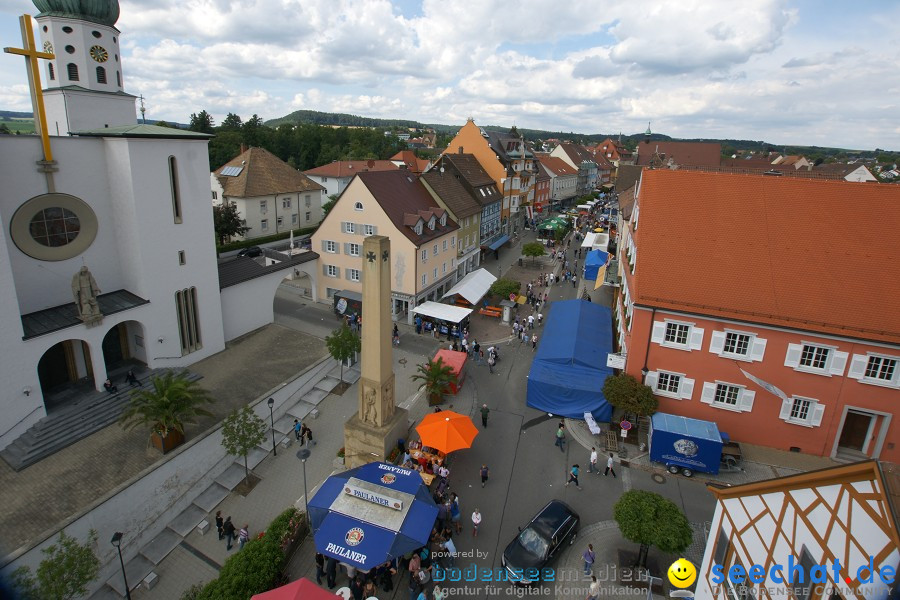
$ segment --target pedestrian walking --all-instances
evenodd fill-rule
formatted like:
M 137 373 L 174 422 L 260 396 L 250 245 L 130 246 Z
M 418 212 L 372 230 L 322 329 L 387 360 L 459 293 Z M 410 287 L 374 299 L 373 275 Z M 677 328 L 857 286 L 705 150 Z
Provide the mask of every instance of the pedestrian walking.
M 482 488 L 484 488 L 489 475 L 489 470 L 485 463 L 483 464 L 480 470 L 480 474 L 481 478 Z
M 595 575 L 591 575 L 591 579 L 592 581 L 589 587 L 588 594 L 588 600 L 599 600 L 600 592 L 600 585 Z
M 473 340 L 472 351 L 473 359 L 476 363 L 477 364 L 479 360 L 480 350 L 480 346 L 477 341 L 478 340 Z
M 538 336 L 534 333 L 531 338 L 531 340 L 533 352 L 535 351 L 538 340 Z
M 313 435 L 311 429 L 303 422 L 301 430 L 301 445 L 303 445 L 304 437 L 309 446 L 312 446 L 316 444 L 313 440 Z
M 327 557 L 325 565 L 325 571 L 326 575 L 327 585 L 329 589 L 333 589 L 336 585 L 337 560 L 332 557 Z
M 589 473 L 595 473 L 599 474 L 599 468 L 597 464 L 598 454 L 595 447 L 591 447 L 590 459 L 589 466 Z
M 596 557 L 593 548 L 592 544 L 588 544 L 588 547 L 582 556 L 584 563 L 584 574 L 587 576 L 592 574 L 592 568 Z
M 316 552 L 315 556 L 316 574 L 316 581 L 318 585 L 322 586 L 322 577 L 326 576 L 325 567 L 325 558 L 323 554 Z
M 239 532 L 239 539 L 238 537 L 239 545 L 239 550 L 243 549 L 244 545 L 249 541 L 249 529 L 248 531 L 249 524 L 245 523 Z
M 458 496 L 454 493 L 451 492 L 450 511 L 451 521 L 454 525 L 457 534 L 461 533 L 462 529 L 461 522 L 461 516 Z
M 610 452 L 607 461 L 607 465 L 604 474 L 605 476 L 612 472 L 613 478 L 617 477 L 613 468 L 614 462 L 613 454 Z
M 480 524 L 481 524 L 482 518 L 481 513 L 477 507 L 472 513 L 473 533 L 473 537 L 477 537 Z
M 296 440 L 301 442 L 301 445 L 303 445 L 303 440 L 301 436 L 302 426 L 298 419 L 294 419 L 294 423 L 293 428 L 295 434 Z
M 400 345 L 400 337 L 398 328 L 397 324 L 394 324 L 392 337 L 393 343 L 396 347 Z
M 576 288 L 577 286 L 577 277 L 573 272 L 572 276 L 572 280 L 573 288 Z
M 221 511 L 217 511 L 215 515 L 215 523 L 217 530 L 219 540 L 222 540 L 224 536 L 224 520 L 221 515 Z
M 490 410 L 487 405 L 488 404 L 484 404 L 480 410 L 483 427 L 487 427 Z
M 539 312 L 537 316 L 537 321 L 539 326 L 543 325 L 542 324 L 543 317 L 542 313 Z
M 566 485 L 567 487 L 571 483 L 575 483 L 577 489 L 581 490 L 578 478 L 579 468 L 579 464 L 573 464 L 570 470 L 569 476 Z
M 535 317 L 533 314 L 528 316 L 528 325 L 529 329 L 533 330 L 534 328 Z
M 231 550 L 233 546 L 232 545 L 235 535 L 236 528 L 232 522 L 229 515 L 225 520 L 223 527 L 223 531 L 225 536 L 226 542 L 226 549 Z
M 463 338 L 462 343 L 461 341 L 462 346 L 462 350 L 467 354 L 468 357 L 469 352 L 469 348 L 467 339 Z
M 487 360 L 487 362 L 489 367 L 489 371 L 492 375 L 494 373 L 493 368 L 495 364 L 495 359 L 493 354 L 490 354 Z
M 564 425 L 561 422 L 555 435 L 556 440 L 555 445 L 559 447 L 562 453 L 564 451 L 565 437 Z

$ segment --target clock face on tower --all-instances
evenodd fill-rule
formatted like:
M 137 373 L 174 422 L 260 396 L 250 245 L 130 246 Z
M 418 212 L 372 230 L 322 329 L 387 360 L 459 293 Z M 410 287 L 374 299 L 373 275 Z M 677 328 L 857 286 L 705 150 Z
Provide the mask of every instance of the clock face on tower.
M 53 53 L 53 46 L 51 42 L 49 41 L 45 41 L 43 45 L 43 48 L 46 53 Z
M 108 52 L 102 47 L 98 45 L 95 45 L 90 48 L 90 54 L 91 58 L 97 62 L 102 63 L 108 60 Z

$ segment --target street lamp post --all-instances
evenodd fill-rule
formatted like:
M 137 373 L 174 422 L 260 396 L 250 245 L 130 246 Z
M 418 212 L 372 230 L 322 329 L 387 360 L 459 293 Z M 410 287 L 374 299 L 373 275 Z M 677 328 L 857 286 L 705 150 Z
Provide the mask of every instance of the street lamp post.
M 267 402 L 268 406 L 270 410 L 270 419 L 272 431 L 273 456 L 277 456 L 277 451 L 275 434 L 273 410 L 275 401 L 274 402 L 274 398 L 270 397 Z
M 310 450 L 303 448 L 297 451 L 297 457 L 301 460 L 303 472 L 304 503 L 305 505 L 305 517 L 307 521 L 308 528 L 311 532 L 311 523 L 308 511 L 308 497 L 306 471 L 306 462 L 311 454 Z
M 125 589 L 125 593 L 127 600 L 131 600 L 129 585 L 128 585 L 122 553 L 121 548 L 121 542 L 123 535 L 121 532 L 115 532 L 111 540 L 111 544 L 117 548 Z

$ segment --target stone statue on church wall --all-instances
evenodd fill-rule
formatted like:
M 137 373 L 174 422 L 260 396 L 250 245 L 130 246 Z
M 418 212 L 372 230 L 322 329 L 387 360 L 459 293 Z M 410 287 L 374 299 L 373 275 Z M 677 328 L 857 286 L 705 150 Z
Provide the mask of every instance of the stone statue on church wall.
M 102 317 L 97 300 L 100 290 L 93 276 L 87 266 L 82 266 L 78 272 L 73 276 L 72 283 L 72 290 L 79 318 L 86 324 L 90 326 L 97 324 L 102 321 Z

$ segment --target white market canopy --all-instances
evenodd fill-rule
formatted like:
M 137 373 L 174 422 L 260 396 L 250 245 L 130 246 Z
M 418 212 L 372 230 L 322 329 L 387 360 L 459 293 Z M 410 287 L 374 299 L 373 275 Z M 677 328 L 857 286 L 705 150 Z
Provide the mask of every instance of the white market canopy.
M 593 207 L 592 206 L 591 204 L 581 204 L 576 206 L 578 207 L 576 208 L 581 209 L 588 210 Z
M 469 315 L 473 310 L 451 305 L 431 301 L 427 301 L 413 309 L 413 313 L 451 323 L 459 323 Z
M 609 243 L 609 234 L 605 233 L 599 233 L 591 232 L 586 234 L 581 246 L 584 248 L 599 249 L 605 251 Z
M 474 305 L 478 303 L 488 291 L 497 278 L 483 267 L 468 274 L 447 292 L 442 298 L 446 298 L 457 294 L 461 296 L 470 303 Z

